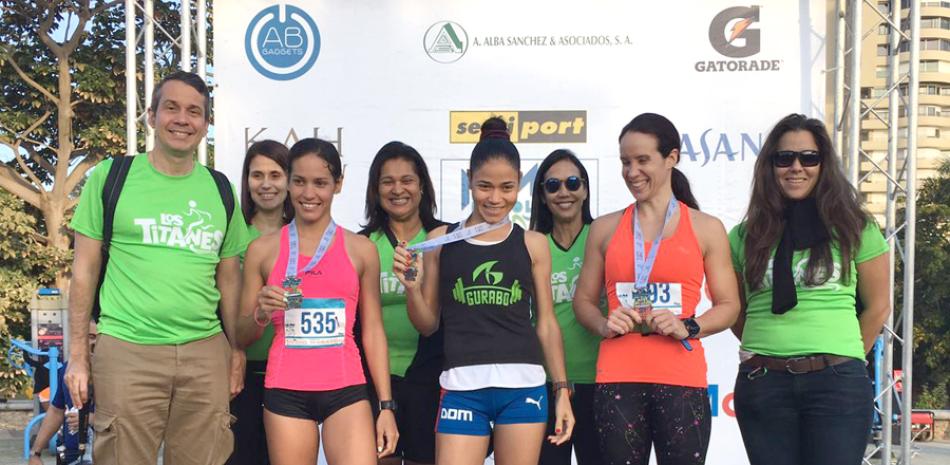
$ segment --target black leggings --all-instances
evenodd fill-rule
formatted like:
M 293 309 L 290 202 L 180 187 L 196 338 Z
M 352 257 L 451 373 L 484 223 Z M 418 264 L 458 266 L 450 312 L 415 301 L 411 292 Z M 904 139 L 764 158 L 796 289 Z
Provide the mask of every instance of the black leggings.
M 711 418 L 707 389 L 647 383 L 608 383 L 596 385 L 594 397 L 594 414 L 605 464 L 645 465 L 649 463 L 651 445 L 656 448 L 658 465 L 704 465 L 710 436 Z

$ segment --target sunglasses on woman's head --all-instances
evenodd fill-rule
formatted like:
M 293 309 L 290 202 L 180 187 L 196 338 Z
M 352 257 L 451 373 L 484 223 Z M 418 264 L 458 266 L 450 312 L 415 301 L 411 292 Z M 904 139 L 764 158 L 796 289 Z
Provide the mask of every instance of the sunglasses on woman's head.
M 784 168 L 792 166 L 797 158 L 798 159 L 802 167 L 813 167 L 819 165 L 821 161 L 821 156 L 818 151 L 810 150 L 803 151 L 778 151 L 772 158 L 773 165 L 776 167 Z
M 583 185 L 583 179 L 577 176 L 569 176 L 564 180 L 553 178 L 549 178 L 544 181 L 545 190 L 549 193 L 553 194 L 558 192 L 563 181 L 568 191 L 575 192 Z

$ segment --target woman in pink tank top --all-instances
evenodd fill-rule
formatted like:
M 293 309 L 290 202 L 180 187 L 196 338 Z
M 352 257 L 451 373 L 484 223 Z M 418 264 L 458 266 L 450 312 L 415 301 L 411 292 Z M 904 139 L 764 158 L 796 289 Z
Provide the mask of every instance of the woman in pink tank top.
M 332 143 L 308 137 L 290 148 L 290 198 L 295 211 L 295 221 L 278 231 L 253 241 L 246 254 L 239 335 L 241 345 L 248 345 L 261 336 L 263 327 L 272 322 L 276 332 L 265 371 L 264 420 L 270 458 L 274 465 L 316 464 L 320 439 L 317 427 L 320 423 L 328 463 L 374 465 L 378 458 L 393 453 L 398 437 L 390 388 L 387 346 L 381 315 L 379 295 L 379 260 L 374 244 L 370 240 L 335 225 L 331 217 L 332 199 L 342 189 L 342 169 L 339 155 Z M 363 346 L 381 408 L 374 430 L 366 383 L 353 331 L 359 309 Z

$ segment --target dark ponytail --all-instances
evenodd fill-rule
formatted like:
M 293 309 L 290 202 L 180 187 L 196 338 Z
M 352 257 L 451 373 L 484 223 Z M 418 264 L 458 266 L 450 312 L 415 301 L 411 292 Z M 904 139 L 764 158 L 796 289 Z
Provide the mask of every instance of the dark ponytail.
M 684 173 L 674 167 L 671 174 L 671 185 L 673 194 L 676 199 L 684 203 L 689 207 L 696 210 L 700 209 L 697 201 L 691 191 L 690 185 L 688 180 Z
M 657 141 L 657 149 L 663 158 L 667 158 L 671 155 L 673 150 L 679 151 L 681 146 L 681 140 L 679 132 L 670 120 L 661 115 L 653 113 L 642 113 L 629 122 L 621 131 L 618 141 L 622 139 L 624 135 L 630 132 L 635 132 L 654 136 Z M 691 191 L 689 182 L 684 173 L 674 167 L 671 173 L 671 186 L 674 197 L 691 208 L 699 210 L 698 203 Z

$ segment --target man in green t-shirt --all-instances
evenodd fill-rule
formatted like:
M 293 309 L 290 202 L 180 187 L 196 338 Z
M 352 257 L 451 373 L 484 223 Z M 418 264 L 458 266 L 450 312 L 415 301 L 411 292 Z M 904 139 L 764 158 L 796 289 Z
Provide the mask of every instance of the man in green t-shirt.
M 229 219 L 211 172 L 195 164 L 196 149 L 208 130 L 210 93 L 203 79 L 192 73 L 176 72 L 166 76 L 156 88 L 148 113 L 148 124 L 155 129 L 155 149 L 133 159 L 116 205 L 108 264 L 102 263 L 103 215 L 102 191 L 112 160 L 103 161 L 88 178 L 70 226 L 75 230 L 75 256 L 69 297 L 71 338 L 69 363 L 65 383 L 78 408 L 89 399 L 89 381 L 94 381 L 96 403 L 94 461 L 97 465 L 156 463 L 159 446 L 164 442 L 164 464 L 222 465 L 234 447 L 227 401 L 242 388 L 245 355 L 235 344 L 240 280 L 239 254 L 246 249 L 248 232 L 240 214 Z M 107 267 L 100 291 L 99 339 L 91 375 L 86 331 L 102 265 Z

